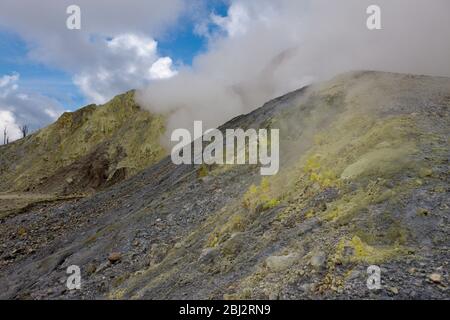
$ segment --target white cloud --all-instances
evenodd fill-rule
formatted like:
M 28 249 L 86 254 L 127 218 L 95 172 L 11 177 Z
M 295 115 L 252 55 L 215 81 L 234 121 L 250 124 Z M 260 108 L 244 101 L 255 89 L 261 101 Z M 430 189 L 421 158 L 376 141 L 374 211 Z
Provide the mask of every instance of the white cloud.
M 320 0 L 230 0 L 230 6 L 226 16 L 210 15 L 200 22 L 195 31 L 209 39 L 208 50 L 195 58 L 192 67 L 179 68 L 177 76 L 166 81 L 151 83 L 146 90 L 140 91 L 139 100 L 142 105 L 156 112 L 170 112 L 168 131 L 177 128 L 190 128 L 194 120 L 202 119 L 207 127 L 214 127 L 239 114 L 248 112 L 275 97 L 299 88 L 311 82 L 326 79 L 345 71 L 367 69 L 406 73 L 450 76 L 450 20 L 448 16 L 450 5 L 449 0 L 378 0 L 377 4 L 382 8 L 383 30 L 370 32 L 366 26 L 366 8 L 373 3 L 369 0 L 344 0 L 340 1 Z
M 0 98 L 4 98 L 8 95 L 13 91 L 17 90 L 18 87 L 16 82 L 17 82 L 19 78 L 19 74 L 15 73 L 11 74 L 13 75 L 3 75 L 0 79 Z
M 91 101 L 99 104 L 105 102 L 115 95 L 124 91 L 141 87 L 153 80 L 169 78 L 176 74 L 172 67 L 172 60 L 168 57 L 159 58 L 157 50 L 157 43 L 154 39 L 141 35 L 128 33 L 126 34 L 121 34 L 116 37 L 109 40 L 103 39 L 97 39 L 96 44 L 98 52 L 102 52 L 102 59 L 95 65 L 81 68 L 81 70 L 74 75 L 74 82 L 80 89 L 83 94 Z
M 16 84 L 15 83 L 19 78 L 19 74 L 15 73 L 11 75 L 5 75 L 1 77 L 0 78 L 0 88 L 4 88 L 9 86 L 12 84 L 17 88 Z
M 37 2 L 33 0 L 1 0 L 0 5 L 0 25 L 17 33 L 30 45 L 29 57 L 38 62 L 64 70 L 73 75 L 74 82 L 91 102 L 101 103 L 124 91 L 137 88 L 148 83 L 148 80 L 166 78 L 173 75 L 172 64 L 168 57 L 159 57 L 157 50 L 157 43 L 153 37 L 160 36 L 180 18 L 195 7 L 198 0 L 193 1 L 177 0 L 160 1 L 156 0 L 129 0 L 125 2 L 121 0 L 97 1 L 79 0 L 75 3 L 81 8 L 81 30 L 67 30 L 66 25 L 66 8 L 74 2 L 70 0 L 41 0 Z
M 56 120 L 61 114 L 62 111 L 60 110 L 55 110 L 55 108 L 44 108 L 44 113 L 49 116 L 52 120 Z
M 177 72 L 172 69 L 172 59 L 168 57 L 163 57 L 165 58 L 160 58 L 155 62 L 152 65 L 150 69 L 150 78 L 153 79 L 166 79 L 174 76 Z
M 19 85 L 20 76 L 17 72 L 12 74 L 0 76 L 0 144 L 3 144 L 3 131 L 6 128 L 10 143 L 15 140 L 21 138 L 21 134 L 20 127 L 27 125 L 31 132 L 56 120 L 63 111 L 62 107 L 54 100 L 38 94 L 22 92 Z
M 119 54 L 123 51 L 129 52 L 139 57 L 150 58 L 154 59 L 156 54 L 157 42 L 152 39 L 149 39 L 144 37 L 140 37 L 134 34 L 122 34 L 108 41 L 108 47 L 114 52 Z
M 231 5 L 228 11 L 228 13 L 225 17 L 214 14 L 211 15 L 211 19 L 213 23 L 217 25 L 227 32 L 228 36 L 233 37 L 239 35 L 245 34 L 247 30 L 247 26 L 250 22 L 250 18 L 245 6 L 239 3 Z
M 6 143 L 8 141 L 4 141 L 5 138 L 4 133 L 5 129 L 6 131 L 6 139 L 10 142 L 11 142 L 20 138 L 21 138 L 21 133 L 19 125 L 16 122 L 16 120 L 13 113 L 9 111 L 4 110 L 0 110 L 0 127 L 1 131 L 0 140 L 0 144 Z
M 107 96 L 100 94 L 97 89 L 93 89 L 98 87 L 100 83 L 104 81 L 107 77 L 106 72 L 100 70 L 97 74 L 91 73 L 83 73 L 75 75 L 73 79 L 75 84 L 79 87 L 81 92 L 86 96 L 89 97 L 90 101 L 97 103 L 102 103 L 107 100 Z

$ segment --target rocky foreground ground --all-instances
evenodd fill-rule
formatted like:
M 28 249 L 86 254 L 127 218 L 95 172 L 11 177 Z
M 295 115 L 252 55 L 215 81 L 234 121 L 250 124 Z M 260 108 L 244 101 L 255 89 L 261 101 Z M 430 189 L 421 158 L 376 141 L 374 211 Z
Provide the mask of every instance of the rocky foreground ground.
M 0 217 L 0 297 L 10 299 L 292 299 L 449 299 L 448 282 L 450 254 L 449 227 L 449 133 L 450 79 L 374 72 L 357 72 L 340 76 L 328 82 L 305 88 L 269 102 L 252 113 L 233 119 L 221 128 L 280 128 L 281 165 L 279 175 L 262 178 L 258 167 L 246 165 L 220 166 L 175 166 L 168 157 L 131 178 L 88 197 L 39 202 L 20 211 Z M 66 268 L 77 264 L 82 270 L 81 290 L 68 290 Z M 366 285 L 368 268 L 371 264 L 381 267 L 381 290 L 369 290 Z

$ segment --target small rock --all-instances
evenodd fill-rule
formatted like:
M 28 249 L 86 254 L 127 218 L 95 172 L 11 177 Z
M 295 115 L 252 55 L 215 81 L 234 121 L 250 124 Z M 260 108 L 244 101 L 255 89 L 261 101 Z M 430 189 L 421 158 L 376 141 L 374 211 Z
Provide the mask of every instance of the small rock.
M 122 257 L 120 252 L 113 252 L 108 256 L 108 260 L 112 263 L 115 263 L 121 260 Z
M 301 290 L 306 293 L 313 291 L 314 291 L 315 287 L 316 286 L 312 283 L 305 283 L 300 286 L 300 290 Z
M 310 264 L 315 268 L 319 269 L 325 266 L 326 259 L 326 255 L 324 252 L 320 252 L 316 254 L 310 259 Z
M 394 295 L 397 295 L 399 292 L 399 290 L 395 287 L 391 287 L 390 290 Z
M 22 248 L 16 248 L 10 253 L 13 255 L 15 255 L 23 253 L 24 249 Z
M 231 237 L 224 244 L 222 249 L 222 253 L 228 256 L 236 256 L 241 250 L 245 243 L 245 237 L 243 233 L 235 233 L 231 235 Z
M 430 214 L 429 210 L 428 210 L 424 208 L 418 208 L 416 211 L 417 215 L 421 216 L 425 216 L 425 217 L 429 215 Z
M 175 244 L 174 247 L 176 249 L 178 249 L 182 247 L 182 243 L 180 242 L 179 242 Z
M 441 282 L 442 284 L 442 277 L 441 275 L 437 273 L 434 273 L 430 275 L 429 278 L 432 282 L 440 284 Z
M 357 270 L 353 270 L 350 274 L 348 278 L 348 280 L 353 280 L 359 278 L 361 274 L 361 272 Z
M 276 292 L 271 292 L 269 295 L 269 300 L 278 300 L 279 298 L 279 294 Z
M 210 263 L 214 261 L 214 259 L 218 256 L 219 252 L 216 248 L 205 248 L 207 249 L 203 249 L 200 255 L 199 260 L 202 263 Z
M 423 178 L 432 176 L 433 174 L 433 170 L 429 168 L 422 168 L 419 173 L 419 176 Z
M 266 260 L 266 264 L 269 269 L 276 272 L 281 271 L 288 268 L 293 265 L 297 258 L 297 256 L 293 254 L 289 254 L 291 255 L 283 256 L 272 256 L 267 258 Z
M 411 275 L 412 274 L 416 273 L 417 269 L 413 267 L 408 270 L 408 271 Z

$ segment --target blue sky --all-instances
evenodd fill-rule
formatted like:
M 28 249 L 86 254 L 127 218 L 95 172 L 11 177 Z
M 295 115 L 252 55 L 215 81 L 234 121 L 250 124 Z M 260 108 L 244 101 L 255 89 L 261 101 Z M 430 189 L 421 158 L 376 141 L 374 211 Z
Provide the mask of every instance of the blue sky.
M 11 74 L 16 73 L 20 74 L 20 86 L 24 91 L 31 92 L 35 92 L 53 98 L 63 105 L 67 109 L 72 110 L 86 103 L 86 100 L 74 84 L 71 75 L 61 70 L 32 60 L 28 56 L 28 46 L 26 42 L 22 40 L 20 36 L 10 31 L 4 29 L 0 29 L 0 75 Z
M 162 55 L 170 56 L 176 62 L 181 62 L 190 66 L 194 57 L 198 54 L 206 51 L 207 39 L 199 35 L 194 32 L 195 26 L 194 21 L 186 19 L 182 24 L 177 27 L 175 32 L 168 34 L 157 40 L 159 44 L 159 49 Z M 227 14 L 228 6 L 226 2 L 218 1 L 209 1 L 207 7 L 207 11 L 221 16 L 226 16 Z

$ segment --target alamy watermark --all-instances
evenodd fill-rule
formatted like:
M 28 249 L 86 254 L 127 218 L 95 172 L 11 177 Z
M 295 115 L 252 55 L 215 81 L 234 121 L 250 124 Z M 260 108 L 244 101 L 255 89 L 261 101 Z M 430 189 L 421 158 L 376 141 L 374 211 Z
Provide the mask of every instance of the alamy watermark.
M 79 5 L 72 4 L 66 8 L 66 14 L 69 15 L 66 21 L 66 27 L 70 30 L 81 30 L 81 9 Z M 381 10 L 380 6 L 374 4 L 367 7 L 366 12 L 369 16 L 366 21 L 366 25 L 369 30 L 382 30 L 381 21 Z
M 370 290 L 377 290 L 381 289 L 381 270 L 380 266 L 372 265 L 367 268 L 367 273 L 369 276 L 367 279 L 367 288 Z
M 243 129 L 225 129 L 225 138 L 221 131 L 217 129 L 210 129 L 203 132 L 203 126 L 202 121 L 194 121 L 193 137 L 188 129 L 177 129 L 172 132 L 171 139 L 172 142 L 179 142 L 172 148 L 171 157 L 174 164 L 205 164 L 209 165 L 216 164 L 261 164 L 260 171 L 261 175 L 274 175 L 278 173 L 279 167 L 279 129 L 248 129 L 244 131 Z M 209 143 L 204 148 L 204 142 Z
M 69 275 L 66 282 L 66 287 L 70 290 L 80 290 L 81 288 L 81 270 L 79 266 L 76 265 L 72 265 L 67 268 L 66 273 Z
M 381 10 L 380 6 L 376 5 L 371 5 L 367 8 L 366 12 L 369 16 L 366 22 L 366 25 L 369 30 L 380 30 L 382 29 L 381 22 Z
M 81 28 L 81 8 L 77 5 L 71 5 L 67 7 L 66 12 L 69 15 L 66 21 L 66 27 L 70 30 L 80 30 Z

